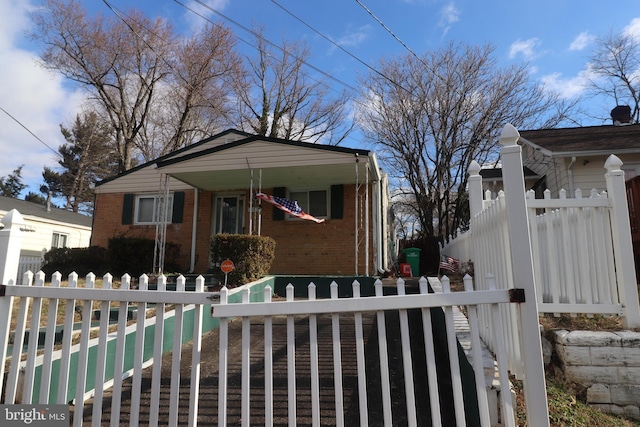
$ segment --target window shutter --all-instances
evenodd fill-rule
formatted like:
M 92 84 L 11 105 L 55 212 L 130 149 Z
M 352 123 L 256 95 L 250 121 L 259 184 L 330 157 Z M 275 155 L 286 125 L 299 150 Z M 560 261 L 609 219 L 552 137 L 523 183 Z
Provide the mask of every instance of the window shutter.
M 123 198 L 122 219 L 122 225 L 128 225 L 132 224 L 134 199 L 134 194 L 130 193 L 126 193 Z
M 344 185 L 332 185 L 330 198 L 331 202 L 331 219 L 343 219 L 344 203 Z
M 173 196 L 172 219 L 172 223 L 183 223 L 183 212 L 185 196 L 185 192 L 174 192 Z
M 272 216 L 274 221 L 283 221 L 285 218 L 285 212 L 274 206 L 273 207 L 273 214 Z M 287 198 L 286 197 L 286 187 L 274 187 L 273 191 L 273 195 L 277 197 Z

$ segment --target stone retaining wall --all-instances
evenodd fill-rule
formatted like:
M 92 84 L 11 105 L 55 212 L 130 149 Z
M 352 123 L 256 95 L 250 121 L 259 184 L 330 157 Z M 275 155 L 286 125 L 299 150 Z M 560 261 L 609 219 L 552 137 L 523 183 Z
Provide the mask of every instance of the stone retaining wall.
M 573 331 L 560 330 L 553 332 L 553 348 L 565 375 L 568 380 L 586 387 L 587 391 L 587 403 L 598 407 L 604 411 L 640 420 L 640 333 L 628 331 L 611 332 Z

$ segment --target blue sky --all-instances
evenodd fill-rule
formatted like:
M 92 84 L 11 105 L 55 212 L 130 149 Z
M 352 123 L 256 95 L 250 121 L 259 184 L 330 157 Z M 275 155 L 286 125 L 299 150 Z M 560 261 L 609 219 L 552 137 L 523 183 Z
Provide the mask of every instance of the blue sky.
M 502 66 L 527 62 L 533 79 L 571 99 L 579 98 L 581 106 L 591 112 L 593 117 L 579 117 L 583 126 L 609 123 L 594 117 L 607 118 L 613 102 L 591 99 L 585 96 L 585 83 L 589 76 L 588 60 L 595 38 L 613 32 L 627 31 L 640 37 L 640 3 L 634 0 L 611 3 L 598 0 L 540 0 L 533 2 L 506 0 L 326 0 L 322 1 L 288 0 L 203 0 L 211 9 L 191 0 L 109 0 L 114 8 L 124 11 L 131 7 L 142 9 L 150 16 L 159 15 L 171 21 L 176 28 L 185 32 L 204 24 L 205 20 L 187 9 L 193 9 L 215 22 L 223 22 L 244 40 L 252 40 L 251 36 L 240 27 L 210 10 L 215 10 L 243 26 L 262 25 L 269 40 L 277 44 L 283 40 L 305 40 L 313 52 L 309 63 L 335 78 L 332 83 L 338 91 L 347 86 L 355 87 L 357 73 L 364 74 L 369 70 L 360 61 L 373 66 L 380 58 L 406 55 L 410 49 L 418 54 L 441 47 L 453 41 L 474 44 L 490 43 L 495 46 L 497 59 Z M 59 123 L 69 123 L 78 111 L 85 95 L 55 75 L 50 74 L 37 65 L 38 51 L 25 36 L 31 25 L 28 13 L 38 6 L 38 0 L 0 0 L 0 118 L 0 176 L 6 176 L 22 163 L 24 182 L 36 193 L 44 166 L 55 167 L 56 157 L 45 144 L 55 150 L 64 140 L 59 131 Z M 113 14 L 102 0 L 81 0 L 90 11 Z M 356 148 L 367 144 L 356 135 L 344 144 Z M 255 54 L 253 47 L 241 42 L 239 46 L 244 54 Z M 324 35 L 351 53 L 355 59 L 326 40 Z M 309 26 L 322 33 L 317 35 Z M 291 14 L 308 24 L 304 25 Z

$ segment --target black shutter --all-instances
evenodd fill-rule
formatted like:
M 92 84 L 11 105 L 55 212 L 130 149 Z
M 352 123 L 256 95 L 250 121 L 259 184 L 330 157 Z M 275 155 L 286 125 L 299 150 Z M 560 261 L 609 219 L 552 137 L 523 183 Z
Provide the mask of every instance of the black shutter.
M 185 192 L 174 192 L 173 196 L 172 219 L 172 223 L 183 223 L 183 212 L 185 196 Z
M 332 185 L 330 198 L 331 202 L 331 219 L 343 219 L 344 203 L 344 185 Z
M 273 213 L 272 217 L 274 221 L 283 221 L 285 218 L 285 212 L 274 206 L 273 207 Z M 286 187 L 274 187 L 273 191 L 273 195 L 277 197 L 287 198 L 286 197 Z
M 134 194 L 130 193 L 126 193 L 123 198 L 122 221 L 122 225 L 128 225 L 132 224 L 133 215 L 134 199 Z

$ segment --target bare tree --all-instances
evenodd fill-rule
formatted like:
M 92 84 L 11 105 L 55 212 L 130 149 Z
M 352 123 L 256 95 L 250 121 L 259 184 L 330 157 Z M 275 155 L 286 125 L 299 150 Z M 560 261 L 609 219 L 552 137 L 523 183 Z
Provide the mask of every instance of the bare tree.
M 85 89 L 93 102 L 92 109 L 101 113 L 112 129 L 114 150 L 118 157 L 118 168 L 121 173 L 135 165 L 135 156 L 141 154 L 145 161 L 189 143 L 198 138 L 216 131 L 226 101 L 224 85 L 218 78 L 238 66 L 239 60 L 232 50 L 233 41 L 229 30 L 220 27 L 212 28 L 186 40 L 181 39 L 166 20 L 159 18 L 152 20 L 135 10 L 122 14 L 114 10 L 114 14 L 106 18 L 101 15 L 89 16 L 85 8 L 76 0 L 45 0 L 43 8 L 33 15 L 34 27 L 33 38 L 45 45 L 41 57 L 44 66 L 61 74 Z
M 594 94 L 604 96 L 615 100 L 616 105 L 629 105 L 631 109 L 631 116 L 635 124 L 640 122 L 640 39 L 629 33 L 616 34 L 611 33 L 596 40 L 596 47 L 590 58 L 590 69 L 597 78 L 591 80 L 591 89 Z
M 236 119 L 239 129 L 264 136 L 324 143 L 337 145 L 353 130 L 353 123 L 347 120 L 348 97 L 345 91 L 332 96 L 328 85 L 322 81 L 310 76 L 304 69 L 306 61 L 310 58 L 310 51 L 304 44 L 297 42 L 283 42 L 282 48 L 276 48 L 262 37 L 262 29 L 255 30 L 258 56 L 248 59 L 249 72 L 241 79 L 235 81 L 237 97 Z
M 526 66 L 499 68 L 490 45 L 480 47 L 450 44 L 442 49 L 426 53 L 421 58 L 412 55 L 382 60 L 377 67 L 378 73 L 372 73 L 361 79 L 362 97 L 358 117 L 364 133 L 369 139 L 377 142 L 382 158 L 396 180 L 405 209 L 414 209 L 423 237 L 434 236 L 444 241 L 468 220 L 468 207 L 466 201 L 467 170 L 472 159 L 482 163 L 497 156 L 497 139 L 502 128 L 507 122 L 526 128 L 536 124 L 550 128 L 565 119 L 570 107 L 529 80 Z
M 231 113 L 230 100 L 234 98 L 232 82 L 244 73 L 242 59 L 235 51 L 235 38 L 228 28 L 218 25 L 209 25 L 190 37 L 177 41 L 171 63 L 171 73 L 166 84 L 160 90 L 162 94 L 155 103 L 160 104 L 151 114 L 143 129 L 143 143 L 140 147 L 146 160 L 152 159 L 193 143 L 210 135 L 226 126 Z

